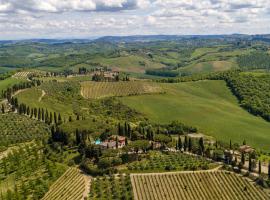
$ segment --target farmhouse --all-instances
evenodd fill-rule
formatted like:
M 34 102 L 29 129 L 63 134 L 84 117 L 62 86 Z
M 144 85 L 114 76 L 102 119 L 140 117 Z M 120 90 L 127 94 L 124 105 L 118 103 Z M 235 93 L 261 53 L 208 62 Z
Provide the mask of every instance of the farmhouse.
M 242 153 L 251 153 L 255 151 L 251 146 L 245 145 L 243 145 L 239 147 L 239 151 Z
M 109 139 L 104 141 L 99 144 L 100 145 L 104 148 L 112 148 L 110 149 L 123 148 L 126 144 L 126 137 L 120 136 L 112 135 Z

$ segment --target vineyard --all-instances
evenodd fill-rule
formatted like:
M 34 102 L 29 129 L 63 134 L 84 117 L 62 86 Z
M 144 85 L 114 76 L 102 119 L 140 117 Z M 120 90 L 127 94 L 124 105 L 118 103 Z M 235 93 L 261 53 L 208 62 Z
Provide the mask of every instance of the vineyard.
M 215 164 L 209 162 L 209 161 L 202 157 L 197 157 L 181 153 L 168 153 L 168 154 L 156 152 L 151 154 L 149 159 L 138 161 L 128 164 L 127 168 L 128 168 L 129 171 L 134 172 L 142 171 L 147 172 L 151 172 L 172 171 L 193 170 L 198 170 L 203 169 L 203 170 L 211 168 L 215 166 Z
M 270 198 L 262 189 L 256 187 L 247 180 L 233 173 L 221 171 L 206 171 L 204 172 L 192 172 L 174 173 L 152 174 L 132 174 L 131 177 L 135 200 L 179 200 L 177 199 L 194 200 L 204 199 L 211 200 L 265 200 Z
M 89 82 L 85 82 L 81 83 L 82 89 L 81 87 L 81 92 L 82 96 L 86 98 L 93 99 L 108 97 L 113 96 L 125 96 L 136 95 L 152 93 L 158 93 L 162 92 L 162 90 L 159 86 L 154 83 L 149 82 L 137 81 L 115 82 L 95 82 L 87 81 Z
M 49 131 L 49 127 L 44 123 L 28 118 L 28 117 L 12 113 L 8 113 L 10 114 L 1 114 L 0 117 L 0 146 L 8 146 L 12 144 L 26 142 L 30 141 L 34 139 L 38 139 L 43 138 L 47 136 Z
M 18 78 L 26 78 L 30 75 L 34 73 L 32 72 L 27 71 L 23 71 L 21 72 L 17 72 L 17 73 L 13 75 L 13 77 Z
M 70 168 L 51 186 L 49 192 L 41 199 L 44 200 L 69 200 L 67 199 L 74 200 L 81 200 L 89 194 L 85 194 L 85 191 L 87 191 L 89 186 L 90 180 L 90 178 L 85 178 L 85 177 L 79 169 L 75 168 Z
M 132 186 L 131 184 L 130 177 L 129 175 L 125 175 L 121 174 L 123 175 L 116 175 L 108 177 L 100 177 L 94 178 L 91 185 L 90 198 L 92 200 L 111 200 L 115 199 L 132 200 L 133 198 Z
M 40 199 L 46 192 L 51 184 L 59 177 L 63 174 L 65 170 L 64 166 L 57 163 L 54 163 L 49 160 L 47 160 L 43 153 L 44 147 L 37 143 L 29 143 L 22 145 L 18 146 L 9 151 L 9 152 L 6 156 L 1 158 L 0 163 L 0 194 L 1 192 L 0 200 L 9 200 L 14 199 L 18 200 L 23 199 Z

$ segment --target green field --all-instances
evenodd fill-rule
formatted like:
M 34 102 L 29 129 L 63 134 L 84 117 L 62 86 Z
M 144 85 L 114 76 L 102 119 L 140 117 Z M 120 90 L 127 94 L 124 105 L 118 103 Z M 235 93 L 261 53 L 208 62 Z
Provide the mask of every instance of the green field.
M 269 138 L 270 123 L 250 114 L 238 105 L 237 100 L 226 86 L 225 81 L 200 81 L 198 82 L 190 82 L 175 84 L 162 84 L 167 94 L 155 95 L 148 95 L 128 97 L 121 98 L 124 103 L 137 110 L 145 114 L 151 121 L 163 123 L 167 123 L 173 120 L 179 120 L 190 125 L 198 127 L 201 132 L 216 137 L 217 139 L 229 142 L 230 138 L 234 142 L 242 143 L 244 139 L 249 144 L 257 148 L 269 151 L 270 137 Z
M 210 61 L 208 62 L 203 62 L 192 64 L 183 68 L 180 68 L 180 72 L 198 73 L 203 72 L 213 72 L 229 70 L 229 69 L 237 67 L 237 65 L 235 62 L 231 61 Z
M 113 58 L 96 58 L 91 61 L 93 62 L 97 62 L 107 66 L 111 67 L 115 70 L 123 71 L 128 72 L 139 72 L 144 73 L 145 69 L 150 68 L 161 68 L 165 66 L 162 64 L 153 62 L 140 56 L 128 55 L 129 56 L 124 56 Z
M 158 85 L 151 82 L 137 81 L 130 81 L 108 82 L 100 82 L 86 81 L 81 83 L 81 93 L 83 97 L 90 99 L 95 99 L 113 96 L 125 96 L 136 95 L 145 94 L 158 93 L 162 92 L 161 88 Z
M 8 79 L 2 80 L 0 82 L 0 91 L 5 90 L 9 87 L 10 87 L 15 84 L 22 82 L 22 79 L 10 78 L 6 78 Z

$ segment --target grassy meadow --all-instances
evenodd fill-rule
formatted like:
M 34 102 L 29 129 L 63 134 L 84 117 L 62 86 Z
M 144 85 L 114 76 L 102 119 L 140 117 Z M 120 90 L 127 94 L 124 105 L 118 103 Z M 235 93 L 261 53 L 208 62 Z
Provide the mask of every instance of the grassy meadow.
M 8 78 L 4 80 L 0 80 L 0 91 L 5 90 L 9 87 L 15 84 L 22 82 L 22 79 L 10 78 Z
M 120 99 L 129 106 L 143 113 L 153 122 L 168 123 L 174 120 L 179 120 L 187 124 L 198 127 L 201 132 L 213 136 L 222 141 L 229 142 L 230 138 L 234 142 L 242 143 L 244 139 L 249 144 L 257 148 L 269 151 L 270 137 L 269 138 L 270 123 L 265 121 L 261 118 L 252 115 L 240 107 L 237 100 L 226 86 L 225 81 L 201 81 L 197 82 L 190 82 L 174 84 L 162 84 L 166 94 L 154 95 L 149 95 L 126 97 Z

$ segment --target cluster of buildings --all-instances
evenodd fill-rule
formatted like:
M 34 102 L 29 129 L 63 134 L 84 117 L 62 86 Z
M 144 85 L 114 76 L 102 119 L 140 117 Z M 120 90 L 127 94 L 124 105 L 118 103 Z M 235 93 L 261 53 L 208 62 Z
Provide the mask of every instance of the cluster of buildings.
M 103 148 L 108 148 L 113 149 L 122 148 L 127 145 L 127 141 L 126 137 L 122 136 L 118 136 L 114 135 L 108 138 L 108 139 L 104 141 L 96 140 L 95 143 L 96 145 L 100 145 Z

